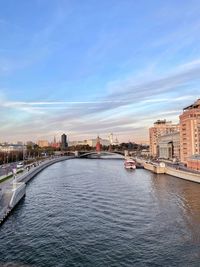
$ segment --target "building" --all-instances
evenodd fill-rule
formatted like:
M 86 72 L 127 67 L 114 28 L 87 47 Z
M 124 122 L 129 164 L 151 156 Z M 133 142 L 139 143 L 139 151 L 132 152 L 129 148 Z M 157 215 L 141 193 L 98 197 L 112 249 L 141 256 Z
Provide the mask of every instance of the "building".
M 171 121 L 161 120 L 157 120 L 154 124 L 154 126 L 149 129 L 149 133 L 150 149 L 150 155 L 154 157 L 158 157 L 159 156 L 159 152 L 158 141 L 160 136 L 166 134 L 168 134 L 174 132 L 178 132 L 179 130 L 179 125 L 177 124 L 172 124 L 172 122 Z
M 69 146 L 74 146 L 83 145 L 87 145 L 91 147 L 96 147 L 97 139 L 87 139 L 89 140 L 77 141 L 73 141 L 69 142 Z M 108 146 L 110 145 L 110 141 L 106 139 L 99 138 L 100 142 L 101 145 L 104 146 Z
M 0 152 L 6 152 L 6 153 L 18 151 L 26 151 L 26 145 L 16 144 L 10 144 L 4 143 L 6 144 L 0 144 Z
M 106 139 L 103 139 L 99 137 L 99 141 L 102 146 L 109 146 L 110 145 L 110 141 Z M 87 144 L 91 147 L 96 147 L 97 139 L 89 139 L 88 141 L 87 139 Z
M 63 133 L 61 136 L 61 142 L 60 147 L 61 145 L 61 150 L 66 150 L 68 146 L 67 141 L 67 135 Z
M 196 102 L 189 106 L 183 109 L 183 113 L 180 116 L 180 141 L 181 157 L 181 161 L 186 164 L 188 160 L 194 155 L 199 155 L 200 153 L 200 100 L 199 98 Z
M 38 144 L 39 147 L 43 148 L 44 147 L 48 147 L 49 146 L 49 142 L 46 140 L 38 140 L 37 144 Z
M 161 135 L 158 139 L 158 143 L 159 157 L 163 159 L 166 159 L 179 161 L 180 159 L 180 132 L 172 132 L 167 134 Z
M 54 139 L 53 142 L 51 142 L 50 146 L 55 149 L 61 148 L 60 147 L 60 143 L 56 141 L 56 137 L 54 135 Z
M 90 146 L 91 147 L 96 147 L 96 145 L 97 139 L 88 139 L 87 141 L 86 139 L 86 144 Z M 100 138 L 99 138 L 100 140 L 102 139 Z
M 150 156 L 150 152 L 149 149 L 142 149 L 140 153 L 141 156 L 144 157 L 149 157 Z
M 187 167 L 192 169 L 200 171 L 200 155 L 195 155 L 191 156 L 191 157 L 187 159 Z
M 23 160 L 26 158 L 27 150 L 27 149 L 26 145 L 22 144 L 16 144 L 2 143 L 4 144 L 0 144 L 0 164 L 16 161 Z
M 87 140 L 82 140 L 84 141 L 69 141 L 68 144 L 70 146 L 74 146 L 83 145 L 87 145 Z

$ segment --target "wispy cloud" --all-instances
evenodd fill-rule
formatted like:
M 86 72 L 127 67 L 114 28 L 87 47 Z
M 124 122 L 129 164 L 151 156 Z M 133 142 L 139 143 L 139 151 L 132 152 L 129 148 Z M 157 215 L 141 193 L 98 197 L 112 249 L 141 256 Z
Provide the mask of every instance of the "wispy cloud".
M 80 132 L 85 135 L 100 133 L 116 132 L 120 135 L 137 133 L 147 139 L 147 128 L 158 118 L 176 119 L 178 122 L 178 116 L 185 105 L 195 100 L 199 95 L 190 94 L 191 88 L 185 89 L 184 86 L 189 84 L 195 80 L 199 80 L 200 75 L 200 63 L 187 63 L 185 68 L 179 68 L 165 77 L 159 78 L 155 80 L 135 85 L 126 85 L 126 80 L 124 87 L 122 81 L 120 84 L 121 88 L 118 92 L 109 94 L 102 99 L 87 101 L 34 101 L 30 102 L 20 101 L 5 101 L 0 101 L 0 107 L 6 109 L 17 110 L 22 112 L 26 112 L 32 114 L 22 123 L 15 125 L 19 132 L 25 133 L 29 132 L 29 126 L 35 129 L 31 134 L 39 134 L 43 135 L 51 132 L 51 127 L 60 131 L 63 129 L 76 135 Z M 43 114 L 43 118 L 38 118 L 39 114 Z M 184 88 L 184 96 L 182 93 L 181 88 Z M 176 90 L 176 95 L 173 95 L 173 90 Z M 178 102 L 180 109 L 176 109 Z M 158 105 L 159 110 L 157 110 L 155 105 Z M 45 118 L 45 126 L 42 124 Z M 53 115 L 50 111 L 54 111 Z M 180 91 L 175 89 L 180 88 Z
M 131 1 L 123 1 L 113 6 L 109 1 L 98 4 L 77 2 L 55 1 L 37 1 L 30 5 L 33 9 L 23 12 L 23 16 L 19 20 L 21 9 L 18 2 L 13 10 L 17 10 L 8 18 L 2 15 L 0 19 L 0 73 L 2 77 L 0 86 L 5 87 L 0 94 L 0 112 L 1 136 L 5 138 L 31 138 L 35 139 L 39 136 L 52 136 L 54 131 L 58 132 L 65 131 L 79 137 L 114 132 L 125 138 L 147 138 L 148 128 L 157 118 L 164 118 L 177 121 L 183 107 L 189 104 L 199 97 L 200 71 L 199 29 L 200 31 L 199 4 L 195 1 L 181 4 L 177 13 L 177 3 L 166 2 L 161 4 L 135 3 Z
M 184 86 L 191 82 L 200 80 L 200 64 L 197 64 L 195 67 L 184 70 L 180 72 L 174 73 L 170 75 L 165 77 L 159 78 L 155 80 L 139 84 L 131 84 L 123 86 L 123 85 L 124 84 L 120 85 L 121 89 L 121 93 L 119 89 L 118 88 L 118 92 L 110 95 L 110 98 L 121 98 L 122 100 L 131 98 L 140 99 L 145 98 L 149 96 L 157 95 L 168 92 L 172 92 L 172 90 L 174 90 Z

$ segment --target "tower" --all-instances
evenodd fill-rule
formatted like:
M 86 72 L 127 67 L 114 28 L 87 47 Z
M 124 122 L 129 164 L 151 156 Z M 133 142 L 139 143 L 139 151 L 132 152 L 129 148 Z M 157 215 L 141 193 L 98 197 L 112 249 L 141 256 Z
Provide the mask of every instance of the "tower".
M 96 152 L 99 153 L 100 153 L 101 148 L 99 135 L 97 138 L 96 148 Z
M 109 139 L 110 145 L 113 145 L 113 133 L 110 133 L 109 135 Z
M 68 145 L 67 142 L 67 135 L 63 133 L 61 136 L 61 148 L 62 150 L 66 150 Z

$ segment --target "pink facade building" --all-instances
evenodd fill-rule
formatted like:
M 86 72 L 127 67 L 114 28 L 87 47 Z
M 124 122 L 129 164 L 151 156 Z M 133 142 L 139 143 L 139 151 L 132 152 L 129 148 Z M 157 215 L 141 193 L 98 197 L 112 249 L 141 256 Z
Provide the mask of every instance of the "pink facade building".
M 197 161 L 191 160 L 189 159 L 194 155 L 199 155 L 200 153 L 200 99 L 198 99 L 195 103 L 185 108 L 184 108 L 183 112 L 180 116 L 180 151 L 181 161 L 187 164 L 190 160 L 191 162 L 190 166 L 196 165 Z
M 200 171 L 200 155 L 193 155 L 195 156 L 191 156 L 187 161 L 187 167 L 192 169 Z

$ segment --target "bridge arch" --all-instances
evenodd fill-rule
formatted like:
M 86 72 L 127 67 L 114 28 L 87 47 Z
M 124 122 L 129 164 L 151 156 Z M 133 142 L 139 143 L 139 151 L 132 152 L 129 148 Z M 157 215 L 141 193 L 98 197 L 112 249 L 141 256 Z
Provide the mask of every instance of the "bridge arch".
M 124 156 L 120 153 L 119 155 L 119 153 L 104 151 L 98 152 L 95 151 L 91 152 L 85 153 L 79 156 L 79 158 L 107 158 L 124 159 Z

